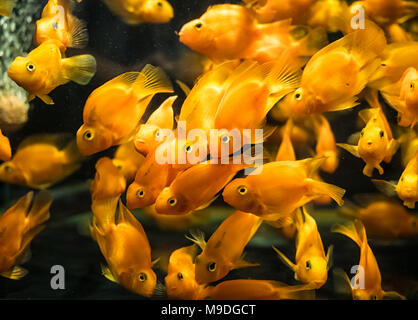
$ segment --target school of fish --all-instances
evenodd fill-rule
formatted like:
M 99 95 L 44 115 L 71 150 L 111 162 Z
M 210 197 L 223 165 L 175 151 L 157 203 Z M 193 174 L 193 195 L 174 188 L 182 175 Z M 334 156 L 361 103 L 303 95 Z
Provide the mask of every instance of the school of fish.
M 191 84 L 166 72 L 163 67 L 146 64 L 140 69 L 116 75 L 93 90 L 83 104 L 82 124 L 76 132 L 30 135 L 17 144 L 0 128 L 0 182 L 29 188 L 28 192 L 0 216 L 0 275 L 10 279 L 20 279 L 29 272 L 21 266 L 30 258 L 30 243 L 46 226 L 53 199 L 48 189 L 69 177 L 81 167 L 84 161 L 97 157 L 89 185 L 91 200 L 90 235 L 106 261 L 101 267 L 103 277 L 134 293 L 149 298 L 163 294 L 170 299 L 190 300 L 213 299 L 263 300 L 278 299 L 315 299 L 315 292 L 328 282 L 330 270 L 348 286 L 352 298 L 362 300 L 405 299 L 406 293 L 388 289 L 378 263 L 381 257 L 373 253 L 368 237 L 385 241 L 408 240 L 418 236 L 418 214 L 414 211 L 418 196 L 418 32 L 405 23 L 418 16 L 418 5 L 415 1 L 383 0 L 346 1 L 342 0 L 244 0 L 240 3 L 212 4 L 202 15 L 184 23 L 180 30 L 172 30 L 187 50 L 197 52 L 204 62 L 201 74 Z M 28 101 L 38 98 L 46 105 L 60 104 L 49 96 L 52 91 L 72 81 L 77 85 L 88 85 L 101 66 L 94 54 L 66 55 L 89 45 L 87 23 L 73 14 L 80 0 L 48 0 L 36 23 L 33 49 L 25 57 L 17 56 L 8 69 L 8 77 L 28 93 Z M 277 229 L 278 236 L 295 245 L 295 256 L 289 256 L 288 247 L 277 247 L 272 238 L 271 253 L 279 258 L 274 268 L 293 275 L 296 283 L 288 284 L 270 279 L 224 279 L 235 269 L 256 268 L 265 262 L 245 257 L 245 248 L 262 230 L 261 226 Z M 359 261 L 353 258 L 352 264 L 358 266 L 357 281 L 363 271 L 363 287 L 352 283 L 345 272 L 333 266 L 334 244 L 324 247 L 316 214 L 318 206 L 334 208 L 350 222 L 346 224 L 334 224 L 330 230 L 351 239 L 360 249 Z M 168 0 L 101 0 L 115 17 L 130 26 L 168 23 L 177 14 Z M 156 254 L 136 212 L 139 208 L 160 227 L 183 230 L 185 244 L 167 253 L 165 264 Z M 364 175 L 376 188 L 375 192 L 352 201 L 344 196 L 352 191 L 332 183 L 330 177 L 345 170 L 341 165 L 342 159 L 349 159 L 364 168 L 350 174 Z M 205 214 L 220 201 L 232 210 L 208 237 L 196 226 L 205 226 Z M 358 132 L 342 138 L 336 135 L 340 114 L 358 120 Z M 403 161 L 395 182 L 383 174 L 395 165 L 393 160 L 399 152 Z M 14 0 L 0 0 L 0 14 L 4 20 L 13 14 Z M 162 103 L 150 113 L 146 112 L 153 98 L 162 95 Z M 166 277 L 159 279 L 157 268 L 166 271 Z M 100 152 L 113 149 L 111 157 Z M 329 33 L 336 35 L 336 40 L 330 41 Z

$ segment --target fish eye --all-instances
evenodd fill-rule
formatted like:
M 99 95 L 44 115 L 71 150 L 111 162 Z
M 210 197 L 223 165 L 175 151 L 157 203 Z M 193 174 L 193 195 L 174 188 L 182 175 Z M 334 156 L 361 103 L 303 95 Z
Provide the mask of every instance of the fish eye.
M 31 72 L 35 71 L 36 68 L 34 64 L 30 63 L 28 63 L 26 67 L 29 72 Z
M 122 164 L 121 166 L 120 164 L 116 166 L 117 169 L 121 171 L 123 169 Z
M 248 191 L 248 188 L 246 186 L 242 185 L 237 188 L 237 192 L 241 195 L 245 195 Z
M 312 268 L 310 260 L 308 260 L 307 259 L 306 264 L 305 266 L 306 270 L 310 270 Z
M 174 197 L 173 197 L 169 199 L 168 200 L 167 202 L 169 206 L 174 207 L 177 203 L 177 199 Z
M 12 167 L 11 166 L 7 164 L 7 165 L 4 166 L 4 171 L 8 173 L 12 171 Z
M 212 262 L 207 265 L 207 270 L 210 272 L 214 272 L 216 269 L 216 263 L 214 262 Z
M 196 30 L 200 30 L 202 28 L 203 24 L 201 22 L 197 22 L 194 26 Z
M 147 275 L 144 273 L 140 273 L 138 277 L 138 278 L 141 282 L 145 282 L 147 279 Z
M 161 8 L 162 6 L 163 8 L 163 4 L 160 0 L 158 3 L 157 1 L 157 6 Z
M 382 63 L 381 65 L 382 67 L 386 67 L 388 65 L 386 63 Z
M 86 130 L 83 136 L 86 141 L 90 141 L 92 140 L 94 136 L 92 132 L 90 130 Z
M 192 152 L 193 149 L 191 145 L 186 144 L 185 147 L 185 149 L 184 149 L 186 153 L 188 153 Z
M 221 142 L 226 144 L 227 143 L 230 141 L 230 137 L 227 135 L 222 135 L 221 138 Z
M 299 101 L 302 99 L 303 95 L 301 90 L 299 89 L 300 90 L 296 90 L 295 95 L 295 99 Z
M 384 136 L 384 132 L 382 129 L 379 133 L 381 138 L 385 137 Z
M 157 130 L 155 133 L 155 137 L 157 140 L 160 136 L 160 130 Z
M 415 85 L 412 81 L 410 84 L 410 88 L 413 89 L 415 88 Z
M 177 275 L 178 280 L 183 280 L 183 275 L 180 271 Z
M 139 198 L 143 198 L 145 195 L 145 191 L 142 189 L 138 189 L 136 193 L 137 197 Z

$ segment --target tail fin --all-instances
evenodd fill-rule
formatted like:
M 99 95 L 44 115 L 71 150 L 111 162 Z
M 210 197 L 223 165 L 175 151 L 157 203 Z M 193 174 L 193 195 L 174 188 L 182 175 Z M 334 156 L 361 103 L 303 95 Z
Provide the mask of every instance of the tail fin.
M 64 79 L 72 81 L 78 83 L 76 84 L 84 85 L 88 84 L 95 74 L 96 72 L 96 59 L 91 55 L 80 55 L 72 57 L 63 59 L 62 58 L 63 74 Z
M 82 21 L 74 17 L 73 18 L 72 25 L 70 30 L 71 38 L 69 46 L 73 48 L 84 48 L 87 46 L 89 38 L 88 39 L 88 34 L 85 22 Z
M 357 219 L 356 218 L 354 222 L 350 222 L 346 225 L 334 225 L 331 229 L 332 232 L 334 232 L 342 234 L 350 238 L 351 239 L 361 248 L 364 241 L 368 241 L 367 240 L 365 229 L 361 221 Z
M 200 230 L 195 230 L 197 231 L 190 230 L 190 237 L 186 235 L 185 237 L 189 240 L 198 245 L 201 249 L 203 251 L 206 245 L 206 242 L 204 238 L 204 233 Z
M 157 67 L 147 64 L 141 71 L 133 84 L 133 89 L 137 96 L 139 100 L 152 96 L 158 93 L 169 93 L 173 92 L 172 84 L 167 76 L 161 68 Z
M 345 193 L 345 189 L 343 189 L 337 186 L 320 181 L 316 180 L 310 179 L 310 181 L 312 193 L 321 195 L 325 195 L 329 196 L 335 201 L 336 201 L 339 206 L 342 206 L 344 202 L 342 199 Z
M 45 190 L 43 190 L 38 193 L 32 206 L 27 216 L 30 221 L 29 230 L 33 229 L 40 225 L 49 219 L 50 215 L 49 209 L 52 203 L 52 198 L 49 192 Z
M 10 16 L 11 13 L 15 4 L 15 0 L 2 0 L 0 4 L 0 15 L 6 16 Z

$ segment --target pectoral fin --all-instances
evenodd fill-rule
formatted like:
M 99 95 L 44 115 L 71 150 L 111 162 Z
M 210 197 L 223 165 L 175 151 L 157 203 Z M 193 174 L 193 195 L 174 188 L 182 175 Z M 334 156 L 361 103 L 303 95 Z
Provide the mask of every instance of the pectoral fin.
M 360 156 L 358 150 L 358 146 L 357 146 L 346 144 L 337 143 L 336 145 L 339 147 L 344 149 L 349 152 L 353 155 L 358 158 L 360 158 Z
M 272 246 L 274 250 L 275 250 L 279 257 L 282 262 L 292 270 L 295 272 L 296 268 L 296 265 L 289 260 L 283 253 L 276 248 L 277 247 Z
M 28 272 L 27 270 L 23 268 L 18 266 L 14 266 L 13 268 L 5 272 L 1 273 L 2 276 L 8 278 L 8 279 L 17 280 L 21 279 L 23 277 L 28 274 Z
M 375 185 L 377 189 L 388 196 L 396 196 L 396 185 L 393 184 L 393 183 L 383 180 L 372 179 L 373 184 Z
M 101 265 L 101 269 L 102 275 L 103 275 L 109 280 L 113 282 L 118 283 L 118 282 L 115 278 L 110 270 L 107 266 Z
M 42 94 L 37 94 L 36 96 L 40 98 L 43 102 L 49 105 L 54 105 L 54 101 L 53 100 L 50 96 Z
M 236 269 L 250 267 L 255 267 L 261 265 L 258 263 L 251 263 L 245 260 L 244 261 L 245 254 L 243 254 L 240 258 L 233 263 L 232 269 Z

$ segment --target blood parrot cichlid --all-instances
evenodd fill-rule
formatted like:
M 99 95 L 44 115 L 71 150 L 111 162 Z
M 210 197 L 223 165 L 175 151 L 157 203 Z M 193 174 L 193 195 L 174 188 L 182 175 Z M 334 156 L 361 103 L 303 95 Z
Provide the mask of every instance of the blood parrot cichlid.
M 234 4 L 220 4 L 212 6 L 199 18 L 186 23 L 179 32 L 180 41 L 192 49 L 206 56 L 216 62 L 222 62 L 227 60 L 242 59 L 254 60 L 261 63 L 275 60 L 283 51 L 288 50 L 293 58 L 311 56 L 328 42 L 322 30 L 312 30 L 305 26 L 291 26 L 291 19 L 265 24 L 258 23 L 250 8 Z
M 173 96 L 166 99 L 151 115 L 146 122 L 146 123 L 140 126 L 134 140 L 135 147 L 138 152 L 144 156 L 146 156 L 151 151 L 155 150 L 157 146 L 164 140 L 162 129 L 170 130 L 170 131 L 174 129 L 174 119 L 173 104 L 177 97 L 178 96 Z
M 103 0 L 111 11 L 122 19 L 122 21 L 129 25 L 136 25 L 144 23 L 168 23 L 174 16 L 173 8 L 167 0 Z
M 104 206 L 101 202 L 97 207 L 93 201 L 92 209 L 94 218 L 90 228 L 93 239 L 97 242 L 102 253 L 108 264 L 108 267 L 102 265 L 102 274 L 108 279 L 119 284 L 130 291 L 148 297 L 152 297 L 157 284 L 157 277 L 155 273 L 152 269 L 151 254 L 151 249 L 145 232 L 141 224 L 123 204 L 119 200 L 119 213 L 116 221 L 116 214 L 117 200 L 113 199 Z
M 161 214 L 186 214 L 193 210 L 202 209 L 208 206 L 216 198 L 216 194 L 234 177 L 237 172 L 249 166 L 242 164 L 230 164 L 214 163 L 211 161 L 198 164 L 178 174 L 169 187 L 164 188 L 156 200 L 155 205 L 156 211 Z
M 94 179 L 91 185 L 91 192 L 93 200 L 105 200 L 113 198 L 118 197 L 125 191 L 126 186 L 126 182 L 124 177 L 121 171 L 113 164 L 112 159 L 105 157 L 101 157 L 96 163 L 95 167 L 96 171 Z
M 83 124 L 77 132 L 77 145 L 80 151 L 84 155 L 91 155 L 109 148 L 126 142 L 133 138 L 137 131 L 142 117 L 147 106 L 155 94 L 165 92 L 172 92 L 171 82 L 160 68 L 147 65 L 139 72 L 131 72 L 125 73 L 109 81 L 91 93 L 86 102 L 83 112 Z M 108 101 L 115 101 L 110 105 Z
M 223 221 L 211 236 L 206 243 L 203 233 L 191 233 L 191 237 L 187 237 L 199 246 L 202 250 L 201 254 L 197 255 L 195 262 L 195 271 L 196 281 L 200 284 L 210 283 L 224 278 L 231 270 L 245 267 L 256 266 L 259 264 L 250 263 L 244 260 L 243 255 L 245 247 L 252 238 L 262 223 L 262 219 L 257 216 L 247 213 L 236 211 Z
M 358 300 L 380 300 L 384 298 L 395 299 L 406 299 L 396 292 L 387 292 L 382 289 L 381 284 L 381 274 L 375 257 L 371 249 L 368 245 L 366 231 L 360 220 L 357 219 L 353 222 L 351 222 L 345 226 L 343 225 L 336 225 L 331 228 L 332 232 L 336 232 L 345 235 L 354 241 L 360 247 L 360 260 L 358 264 L 359 268 L 357 270 L 356 279 L 358 287 L 354 288 L 345 273 L 342 275 L 350 286 L 352 293 L 353 299 Z
M 325 158 L 313 159 L 309 159 L 294 161 L 281 161 L 271 162 L 263 165 L 261 173 L 249 175 L 245 178 L 239 178 L 234 180 L 226 186 L 222 194 L 225 202 L 229 204 L 238 210 L 255 214 L 267 220 L 276 220 L 282 216 L 286 216 L 290 214 L 295 210 L 316 198 L 323 195 L 328 195 L 341 206 L 343 202 L 342 198 L 345 192 L 342 188 L 314 179 L 313 175 L 323 163 Z
M 6 161 L 10 160 L 12 156 L 12 152 L 10 142 L 8 138 L 2 133 L 1 128 L 0 131 L 0 160 L 5 161 Z
M 382 161 L 389 163 L 396 152 L 399 146 L 398 142 L 394 139 L 388 122 L 381 108 L 377 108 L 365 109 L 359 112 L 359 115 L 366 124 L 360 134 L 360 138 L 357 146 L 345 144 L 336 144 L 340 147 L 351 153 L 355 156 L 361 158 L 366 164 L 363 170 L 363 174 L 369 177 L 371 177 L 375 168 L 376 168 L 381 176 L 384 172 L 383 168 L 379 165 Z
M 364 199 L 363 200 L 363 205 L 359 206 L 347 203 L 340 209 L 342 214 L 349 217 L 361 220 L 365 227 L 368 234 L 379 239 L 388 240 L 405 239 L 417 236 L 418 234 L 418 218 L 407 211 L 404 206 L 396 201 L 380 197 L 377 195 L 371 195 Z
M 27 274 L 27 270 L 18 265 L 27 262 L 30 257 L 30 244 L 34 237 L 44 229 L 43 223 L 49 219 L 50 215 L 49 209 L 53 200 L 47 191 L 43 190 L 36 197 L 32 205 L 33 191 L 29 192 L 18 200 L 15 204 L 0 216 L 0 275 L 7 278 L 16 280 L 21 278 Z
M 315 219 L 307 213 L 306 209 L 303 206 L 303 209 L 296 212 L 296 227 L 297 231 L 296 244 L 296 252 L 295 263 L 291 262 L 283 253 L 273 246 L 283 263 L 295 272 L 295 279 L 300 281 L 306 284 L 313 289 L 318 289 L 326 283 L 328 276 L 328 270 L 330 269 L 332 262 L 332 254 L 333 246 L 329 246 L 327 254 L 325 253 L 323 245 L 317 226 Z
M 125 143 L 118 146 L 112 159 L 113 164 L 121 171 L 125 178 L 127 182 L 131 182 L 134 178 L 139 168 L 144 161 L 145 157 L 136 151 L 133 141 L 130 141 Z
M 380 64 L 380 56 L 386 47 L 386 39 L 383 31 L 373 23 L 368 21 L 365 29 L 357 30 L 330 44 L 316 53 L 309 61 L 303 71 L 301 80 L 300 87 L 277 104 L 278 111 L 284 116 L 291 117 L 302 117 L 316 113 L 348 109 L 352 108 L 358 104 L 356 96 L 366 87 L 370 78 L 376 71 Z
M 57 87 L 72 81 L 82 85 L 88 84 L 96 71 L 96 59 L 91 55 L 81 55 L 65 58 L 61 50 L 62 46 L 61 42 L 54 40 L 47 40 L 34 49 L 25 57 L 17 57 L 11 64 L 8 71 L 8 76 L 29 93 L 28 101 L 38 97 L 47 104 L 54 104 L 53 99 L 47 95 Z
M 60 41 L 64 48 L 70 47 L 75 48 L 83 48 L 87 45 L 88 39 L 88 34 L 84 22 L 75 17 L 72 13 L 74 5 L 73 0 L 49 0 L 47 4 L 43 9 L 41 19 L 36 21 L 36 25 L 35 42 L 37 46 L 46 41 L 54 39 Z
M 193 245 L 180 248 L 172 252 L 169 259 L 167 274 L 164 280 L 168 298 L 178 300 L 198 300 L 204 290 L 204 285 L 199 285 L 195 279 L 195 269 L 194 260 L 197 254 L 197 246 L 193 244 Z
M 79 168 L 83 159 L 78 150 L 74 139 L 68 135 L 64 134 L 54 134 L 48 135 L 38 135 L 30 136 L 21 142 L 11 160 L 5 162 L 0 165 L 0 181 L 34 188 L 45 189 L 69 176 Z

